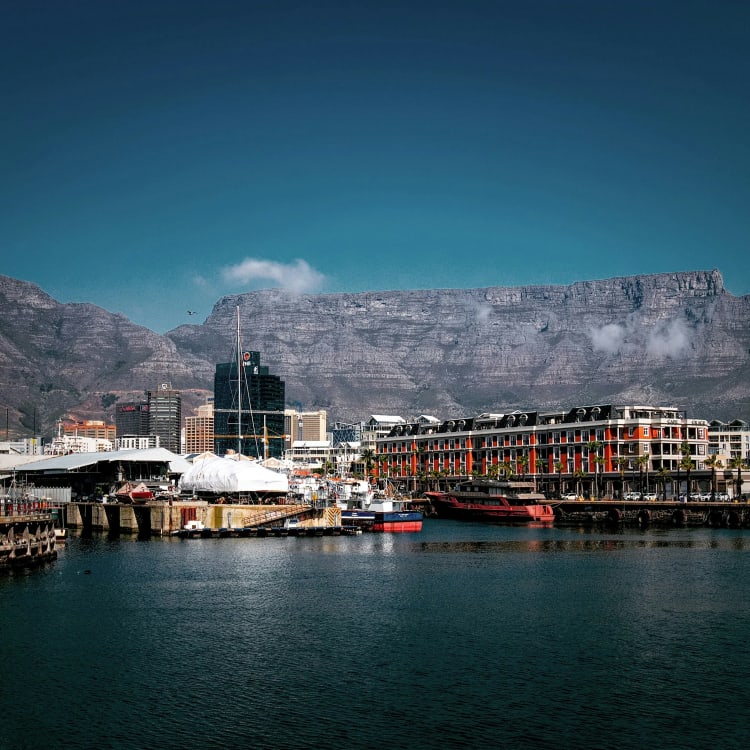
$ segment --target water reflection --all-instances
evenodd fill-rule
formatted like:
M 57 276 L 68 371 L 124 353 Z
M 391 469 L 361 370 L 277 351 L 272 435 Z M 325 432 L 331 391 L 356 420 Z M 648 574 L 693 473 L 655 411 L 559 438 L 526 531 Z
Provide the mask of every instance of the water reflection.
M 692 539 L 667 539 L 663 538 L 635 539 L 612 538 L 598 539 L 560 539 L 455 541 L 423 542 L 418 545 L 418 551 L 429 553 L 525 553 L 594 552 L 609 552 L 633 549 L 665 549 L 669 548 L 688 549 L 722 549 L 743 551 L 749 548 L 746 540 L 740 537 L 722 539 L 714 538 Z

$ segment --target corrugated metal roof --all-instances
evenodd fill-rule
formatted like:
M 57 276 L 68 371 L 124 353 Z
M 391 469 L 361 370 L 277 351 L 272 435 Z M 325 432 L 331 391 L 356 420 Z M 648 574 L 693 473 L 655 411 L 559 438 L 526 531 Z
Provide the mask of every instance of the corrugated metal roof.
M 24 472 L 54 473 L 74 470 L 104 462 L 121 462 L 125 463 L 134 462 L 167 462 L 171 473 L 183 473 L 190 468 L 190 464 L 180 456 L 164 448 L 153 448 L 151 449 L 131 449 L 105 452 L 77 453 L 51 457 L 22 465 Z

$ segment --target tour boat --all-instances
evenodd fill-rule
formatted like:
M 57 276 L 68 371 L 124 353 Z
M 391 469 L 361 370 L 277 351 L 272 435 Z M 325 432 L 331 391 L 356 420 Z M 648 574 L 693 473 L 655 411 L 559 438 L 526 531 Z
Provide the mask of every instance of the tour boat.
M 554 521 L 554 513 L 543 494 L 535 491 L 533 482 L 480 479 L 474 479 L 456 484 L 454 489 L 444 492 L 425 492 L 439 518 L 475 521 L 520 523 L 539 522 L 548 523 Z
M 395 506 L 390 510 L 375 510 L 375 516 L 372 528 L 373 532 L 413 532 L 422 531 L 423 515 L 422 511 L 404 509 L 401 501 L 389 501 Z
M 342 524 L 366 528 L 376 532 L 407 532 L 422 531 L 423 512 L 406 508 L 407 502 L 382 491 L 375 491 L 366 480 L 348 480 L 339 486 L 337 503 L 340 509 Z

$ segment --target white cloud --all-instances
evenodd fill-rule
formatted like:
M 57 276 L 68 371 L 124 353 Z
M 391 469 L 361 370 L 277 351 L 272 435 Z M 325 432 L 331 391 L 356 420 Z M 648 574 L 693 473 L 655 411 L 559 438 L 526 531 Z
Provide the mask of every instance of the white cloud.
M 475 300 L 467 300 L 465 304 L 466 304 L 467 313 L 472 314 L 476 317 L 477 324 L 482 325 L 488 322 L 493 311 L 492 305 L 488 303 Z
M 646 349 L 649 354 L 658 356 L 675 357 L 682 353 L 689 345 L 688 333 L 685 324 L 682 320 L 676 319 L 664 325 L 650 333 L 646 342 Z
M 610 354 L 622 354 L 628 351 L 636 351 L 643 347 L 648 355 L 660 357 L 675 357 L 681 354 L 689 345 L 688 329 L 684 321 L 679 319 L 661 323 L 648 332 L 639 317 L 633 317 L 622 323 L 612 323 L 590 328 L 589 333 L 594 349 Z
M 590 335 L 594 349 L 608 353 L 613 354 L 619 353 L 622 349 L 627 331 L 625 327 L 614 323 L 604 325 L 600 328 L 594 328 L 590 329 Z
M 292 264 L 285 264 L 273 261 L 253 258 L 247 258 L 238 264 L 224 268 L 221 275 L 225 281 L 233 284 L 250 285 L 254 288 L 258 288 L 272 282 L 271 286 L 279 288 L 298 294 L 316 291 L 321 288 L 325 280 L 325 276 L 301 259 L 296 259 Z

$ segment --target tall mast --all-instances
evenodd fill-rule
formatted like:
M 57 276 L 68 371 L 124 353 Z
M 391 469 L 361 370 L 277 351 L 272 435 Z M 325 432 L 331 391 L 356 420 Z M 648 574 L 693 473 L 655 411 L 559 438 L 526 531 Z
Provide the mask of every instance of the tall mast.
M 241 424 L 242 412 L 242 386 L 241 375 L 242 371 L 241 350 L 240 325 L 240 310 L 239 305 L 236 307 L 237 317 L 237 322 L 236 343 L 237 349 L 236 353 L 237 363 L 237 405 L 238 410 L 237 417 L 237 449 L 238 459 L 241 454 L 242 434 Z

